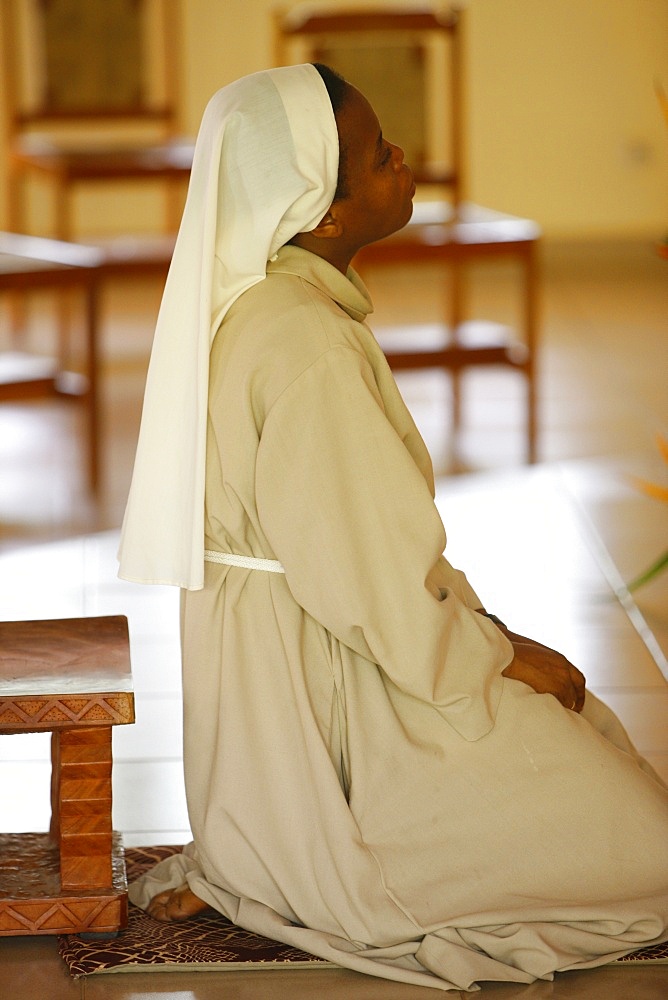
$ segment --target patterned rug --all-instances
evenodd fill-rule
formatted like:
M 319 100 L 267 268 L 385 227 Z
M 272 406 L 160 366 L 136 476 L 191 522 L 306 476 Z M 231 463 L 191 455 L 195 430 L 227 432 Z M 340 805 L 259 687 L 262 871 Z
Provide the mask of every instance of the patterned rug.
M 234 925 L 221 915 L 207 911 L 182 923 L 163 924 L 153 919 L 136 906 L 129 904 L 128 926 L 113 939 L 87 941 L 73 934 L 59 938 L 59 953 L 74 978 L 96 973 L 179 971 L 227 971 L 257 967 L 269 968 L 331 967 L 331 964 L 299 950 L 246 931 Z M 147 848 L 125 848 L 128 882 L 133 881 L 164 858 L 181 850 L 178 845 Z
M 332 968 L 331 964 L 299 950 L 246 931 L 234 925 L 221 915 L 206 912 L 181 923 L 161 924 L 130 903 L 128 927 L 114 939 L 91 941 L 70 934 L 59 939 L 59 953 L 74 978 L 96 973 L 158 971 L 226 971 L 257 968 Z M 159 861 L 180 850 L 178 846 L 126 849 L 127 881 L 133 881 Z M 615 964 L 634 965 L 641 963 L 668 964 L 668 943 L 635 952 L 618 960 Z

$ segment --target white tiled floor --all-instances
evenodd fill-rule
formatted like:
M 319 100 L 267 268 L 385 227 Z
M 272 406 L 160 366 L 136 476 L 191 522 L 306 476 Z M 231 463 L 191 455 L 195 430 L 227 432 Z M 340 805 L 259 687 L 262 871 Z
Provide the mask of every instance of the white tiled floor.
M 641 590 L 633 603 L 615 593 L 666 546 L 666 508 L 639 493 L 627 477 L 633 472 L 665 483 L 665 472 L 653 441 L 666 419 L 668 275 L 636 246 L 587 255 L 554 249 L 546 263 L 541 445 L 546 464 L 528 470 L 519 467 L 521 406 L 514 377 L 491 372 L 471 378 L 466 427 L 457 460 L 475 474 L 439 477 L 437 500 L 448 532 L 450 560 L 463 567 L 486 604 L 516 629 L 562 649 L 586 672 L 590 686 L 614 707 L 654 766 L 668 779 L 668 574 Z M 127 614 L 130 625 L 138 723 L 114 732 L 114 816 L 127 844 L 183 842 L 189 836 L 181 770 L 177 595 L 168 588 L 144 588 L 117 581 L 114 560 L 118 524 L 128 481 L 155 289 L 130 289 L 109 301 L 109 326 L 114 335 L 105 376 L 105 487 L 99 506 L 91 503 L 83 491 L 75 411 L 44 404 L 0 408 L 0 599 L 3 619 Z M 433 994 L 339 970 L 291 973 L 217 973 L 104 976 L 74 981 L 67 976 L 51 938 L 0 938 L 0 992 L 13 1000 L 167 997 L 182 1000 L 330 997 L 351 1000 L 408 1000 Z M 32 735 L 0 738 L 0 829 L 43 829 L 48 821 L 49 739 Z M 577 998 L 581 1000 L 661 1000 L 668 995 L 668 966 L 646 969 L 616 968 L 569 974 L 530 987 L 486 984 L 482 994 L 491 998 Z M 446 418 L 446 388 L 437 374 L 403 377 L 401 385 L 442 473 L 452 461 Z M 378 276 L 379 321 L 410 308 L 427 313 L 427 292 L 416 277 L 393 288 Z M 490 300 L 496 295 L 493 283 L 482 292 Z

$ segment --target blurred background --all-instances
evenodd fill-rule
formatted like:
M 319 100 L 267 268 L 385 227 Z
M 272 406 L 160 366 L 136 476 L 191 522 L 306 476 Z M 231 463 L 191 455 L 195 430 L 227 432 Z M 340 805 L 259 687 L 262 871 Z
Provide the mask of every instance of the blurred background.
M 470 0 L 457 6 L 463 9 L 465 196 L 473 202 L 535 221 L 541 230 L 537 364 L 538 458 L 541 462 L 607 456 L 663 474 L 655 437 L 666 430 L 668 263 L 660 254 L 668 228 L 668 129 L 656 89 L 668 87 L 668 0 Z M 101 482 L 97 497 L 90 496 L 82 463 L 80 409 L 49 400 L 0 403 L 0 547 L 119 526 L 132 465 L 144 376 L 164 275 L 106 281 L 99 334 Z M 521 466 L 526 460 L 523 385 L 513 372 L 492 368 L 475 369 L 463 377 L 462 428 L 455 447 L 448 396 L 452 389 L 444 371 L 399 372 L 398 381 L 429 445 L 439 477 Z M 174 50 L 166 75 L 175 92 L 178 135 L 193 140 L 207 100 L 215 90 L 241 75 L 275 64 L 276 0 L 177 0 L 172 27 Z M 159 185 L 126 180 L 116 185 L 89 185 L 73 198 L 70 236 L 78 241 L 165 231 L 164 195 Z M 443 304 L 442 270 L 431 265 L 364 271 L 376 307 L 371 326 L 434 321 Z M 503 316 L 513 308 L 514 280 L 509 264 L 471 269 L 470 291 L 477 308 Z M 35 173 L 26 185 L 21 229 L 43 237 L 59 233 L 52 192 L 44 178 Z M 54 307 L 48 295 L 33 295 L 21 346 L 39 352 L 53 349 Z M 13 230 L 16 213 L 8 192 L 7 101 L 3 101 L 0 155 L 0 229 Z M 0 348 L 13 346 L 9 307 L 0 297 Z M 336 10 L 377 7 L 373 0 L 341 0 L 327 6 Z M 4 0 L 16 13 L 33 0 Z M 423 6 L 406 0 L 404 9 Z
M 668 225 L 668 139 L 654 89 L 659 81 L 668 89 L 668 4 L 661 0 L 502 0 L 468 0 L 454 5 L 466 11 L 466 41 L 468 185 L 472 200 L 540 221 L 548 238 L 657 238 Z M 206 103 L 214 91 L 240 76 L 268 67 L 274 60 L 272 12 L 290 6 L 271 0 L 181 0 L 178 6 L 178 102 L 181 132 L 194 136 Z M 121 202 L 81 204 L 81 231 L 95 233 L 154 225 L 158 212 L 140 189 L 138 205 L 125 188 Z M 372 0 L 340 0 L 328 6 L 343 9 L 380 6 Z M 2 217 L 8 213 L 3 183 Z M 2 156 L 0 180 L 5 180 L 6 166 Z M 407 0 L 403 7 L 429 6 Z

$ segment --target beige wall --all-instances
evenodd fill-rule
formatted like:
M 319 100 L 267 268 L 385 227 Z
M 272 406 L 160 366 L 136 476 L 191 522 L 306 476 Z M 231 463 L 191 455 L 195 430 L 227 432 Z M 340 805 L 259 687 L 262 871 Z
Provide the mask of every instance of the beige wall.
M 668 125 L 662 121 L 654 87 L 658 79 L 668 88 L 668 0 L 470 0 L 471 187 L 474 198 L 503 206 L 506 210 L 539 218 L 549 232 L 571 235 L 641 234 L 668 230 Z
M 472 199 L 497 208 L 539 219 L 548 235 L 571 237 L 661 236 L 668 228 L 668 129 L 661 116 L 653 87 L 659 79 L 668 90 L 668 0 L 468 0 L 467 7 L 469 195 Z M 206 101 L 214 90 L 241 75 L 266 67 L 272 63 L 271 15 L 277 0 L 181 0 L 183 77 L 182 116 L 184 130 L 194 133 Z M 136 189 L 116 201 L 113 209 L 103 216 L 99 201 L 81 201 L 81 228 L 85 231 L 119 225 L 130 228 L 159 216 L 159 204 Z M 33 207 L 34 225 L 47 228 L 47 201 L 39 189 Z M 338 0 L 343 6 L 373 4 L 375 0 Z

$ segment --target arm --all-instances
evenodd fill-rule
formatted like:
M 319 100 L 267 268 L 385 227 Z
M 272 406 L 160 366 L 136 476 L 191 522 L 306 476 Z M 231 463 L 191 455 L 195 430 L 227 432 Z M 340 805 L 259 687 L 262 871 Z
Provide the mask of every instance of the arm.
M 452 570 L 449 578 L 442 561 L 445 534 L 430 489 L 398 430 L 387 415 L 368 362 L 354 350 L 339 346 L 320 358 L 285 390 L 273 406 L 262 429 L 256 472 L 256 498 L 262 527 L 272 549 L 285 568 L 288 586 L 297 602 L 341 642 L 355 651 L 403 692 L 432 706 L 467 740 L 478 739 L 492 728 L 503 681 L 501 672 L 513 657 L 513 647 L 497 628 L 469 606 Z

